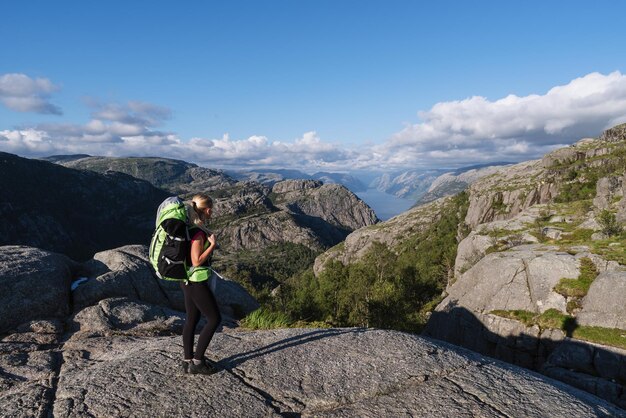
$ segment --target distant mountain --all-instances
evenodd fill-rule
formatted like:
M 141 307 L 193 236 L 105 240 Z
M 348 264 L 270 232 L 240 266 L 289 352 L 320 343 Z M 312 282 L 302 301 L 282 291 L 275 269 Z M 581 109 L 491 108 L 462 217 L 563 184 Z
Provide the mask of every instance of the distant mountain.
M 249 180 L 258 182 L 271 187 L 276 183 L 285 180 L 296 180 L 300 179 L 309 180 L 318 180 L 326 184 L 341 184 L 353 192 L 358 192 L 367 190 L 367 186 L 352 175 L 345 173 L 318 172 L 311 175 L 297 170 L 276 169 L 270 170 L 248 171 L 228 171 L 227 173 L 232 177 L 238 180 Z
M 496 173 L 503 168 L 511 164 L 509 163 L 495 163 L 498 165 L 482 165 L 463 168 L 453 172 L 445 173 L 438 177 L 434 180 L 426 193 L 417 200 L 416 205 L 425 204 L 446 196 L 453 195 L 464 190 L 470 185 L 481 178 Z
M 367 190 L 367 186 L 359 180 L 350 174 L 342 173 L 318 172 L 312 175 L 313 179 L 321 181 L 325 184 L 340 184 L 348 188 L 353 192 L 358 192 Z
M 132 176 L 146 180 L 164 190 L 166 195 L 176 194 L 186 199 L 199 192 L 205 192 L 214 198 L 215 208 L 211 225 L 218 235 L 220 247 L 214 263 L 218 268 L 229 271 L 229 277 L 247 277 L 254 281 L 264 274 L 259 266 L 274 257 L 277 263 L 286 265 L 285 259 L 291 257 L 296 265 L 309 263 L 303 254 L 316 253 L 339 243 L 353 230 L 379 221 L 373 210 L 343 185 L 322 183 L 316 180 L 285 180 L 274 182 L 271 186 L 247 179 L 240 181 L 221 171 L 202 167 L 182 161 L 160 158 L 81 157 L 48 158 L 65 166 L 108 175 Z M 152 226 L 158 201 L 151 209 L 148 218 Z M 283 170 L 279 174 L 296 174 L 299 172 Z
M 14 244 L 27 245 L 62 253 L 79 260 L 91 257 L 95 252 L 128 244 L 144 244 L 149 241 L 153 230 L 155 209 L 168 194 L 145 181 L 117 172 L 103 174 L 87 171 L 71 169 L 46 161 L 23 158 L 12 154 L 0 152 L 0 193 L 3 197 L 0 206 L 0 245 Z
M 386 173 L 375 179 L 370 185 L 371 188 L 375 188 L 379 191 L 394 195 L 398 197 L 417 200 L 428 191 L 433 181 L 442 174 L 450 170 L 435 169 L 431 170 L 410 170 L 398 173 Z
M 511 163 L 491 163 L 464 167 L 454 170 L 449 169 L 411 170 L 400 172 L 383 174 L 370 183 L 370 187 L 397 197 L 416 200 L 420 204 L 429 202 L 441 197 L 451 195 L 463 190 L 474 181 L 484 175 L 496 172 L 488 167 L 505 165 Z
M 85 154 L 72 154 L 68 155 L 56 155 L 42 158 L 42 161 L 43 160 L 55 163 L 62 163 L 74 161 L 79 159 L 91 157 L 91 155 Z
M 101 173 L 106 173 L 112 171 L 124 173 L 149 182 L 157 187 L 166 189 L 175 194 L 187 194 L 199 190 L 216 190 L 235 184 L 236 180 L 227 175 L 223 171 L 201 167 L 181 160 L 152 157 L 106 157 L 77 155 L 73 156 L 55 156 L 44 159 L 67 167 L 93 171 Z

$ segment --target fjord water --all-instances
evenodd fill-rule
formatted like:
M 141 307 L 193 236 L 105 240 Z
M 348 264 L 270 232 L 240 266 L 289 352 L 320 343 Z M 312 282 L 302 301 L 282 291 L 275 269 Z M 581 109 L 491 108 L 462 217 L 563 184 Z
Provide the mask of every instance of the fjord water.
M 390 194 L 372 188 L 362 192 L 354 193 L 374 210 L 379 219 L 385 221 L 411 208 L 415 202 L 413 199 L 408 199 L 400 198 Z

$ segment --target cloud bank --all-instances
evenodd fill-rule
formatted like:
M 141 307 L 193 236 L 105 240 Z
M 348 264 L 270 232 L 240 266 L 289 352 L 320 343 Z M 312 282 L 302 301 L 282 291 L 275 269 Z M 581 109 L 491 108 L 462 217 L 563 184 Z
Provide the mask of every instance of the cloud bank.
M 377 150 L 401 166 L 419 160 L 443 162 L 470 159 L 474 161 L 515 160 L 536 157 L 556 147 L 571 143 L 585 136 L 598 136 L 603 129 L 626 121 L 626 77 L 619 72 L 614 72 L 607 75 L 592 73 L 561 86 L 556 86 L 543 95 L 534 94 L 522 97 L 511 95 L 494 101 L 478 96 L 456 101 L 437 103 L 428 111 L 418 113 L 422 122 L 407 126 Z
M 557 147 L 572 143 L 583 137 L 599 135 L 604 129 L 626 121 L 626 77 L 618 71 L 607 75 L 592 73 L 551 89 L 546 94 L 533 94 L 523 97 L 512 95 L 492 101 L 484 97 L 476 96 L 462 100 L 437 103 L 429 110 L 418 113 L 419 121 L 408 125 L 381 144 L 353 149 L 322 140 L 315 132 L 308 132 L 291 141 L 272 140 L 263 135 L 233 140 L 228 134 L 216 139 L 200 138 L 182 139 L 175 133 L 158 129 L 171 117 L 171 111 L 167 108 L 143 102 L 129 102 L 125 104 L 92 102 L 91 120 L 83 124 L 45 124 L 19 129 L 0 130 L 0 150 L 27 156 L 82 153 L 113 156 L 160 156 L 181 159 L 212 167 L 236 168 L 269 167 L 308 170 L 344 170 L 354 169 L 387 170 L 461 166 L 480 162 L 519 161 L 538 157 Z M 55 88 L 49 81 L 10 74 L 0 77 L 0 97 L 5 104 L 5 97 L 41 97 Z M 17 85 L 6 80 L 18 80 Z
M 23 74 L 12 73 L 0 75 L 0 102 L 10 109 L 15 111 L 24 112 L 32 112 L 44 114 L 62 115 L 61 108 L 49 102 L 50 95 L 59 89 L 50 80 L 43 78 L 39 78 L 33 79 Z

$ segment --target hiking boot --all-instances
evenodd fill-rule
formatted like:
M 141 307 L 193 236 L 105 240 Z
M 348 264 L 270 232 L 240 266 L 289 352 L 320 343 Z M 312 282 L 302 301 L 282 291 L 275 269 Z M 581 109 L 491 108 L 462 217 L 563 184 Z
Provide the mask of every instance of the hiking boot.
M 218 370 L 212 366 L 206 363 L 208 362 L 204 361 L 203 361 L 199 364 L 195 364 L 194 362 L 189 363 L 188 369 L 188 373 L 191 374 L 199 374 L 210 375 L 216 373 Z
M 183 360 L 182 363 L 182 373 L 187 375 L 189 367 L 190 363 L 192 363 L 191 361 L 187 361 Z

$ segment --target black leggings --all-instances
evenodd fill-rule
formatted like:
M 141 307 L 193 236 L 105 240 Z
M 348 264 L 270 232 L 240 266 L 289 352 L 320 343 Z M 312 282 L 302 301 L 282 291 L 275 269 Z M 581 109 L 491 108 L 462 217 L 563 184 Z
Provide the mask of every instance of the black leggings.
M 209 288 L 208 280 L 201 282 L 189 282 L 180 284 L 184 294 L 186 314 L 186 318 L 183 330 L 183 346 L 185 359 L 189 359 L 193 358 L 199 360 L 203 359 L 204 354 L 211 340 L 221 321 L 221 317 L 215 297 Z M 204 315 L 207 321 L 200 334 L 194 356 L 193 348 L 195 329 L 200 319 L 201 314 Z

